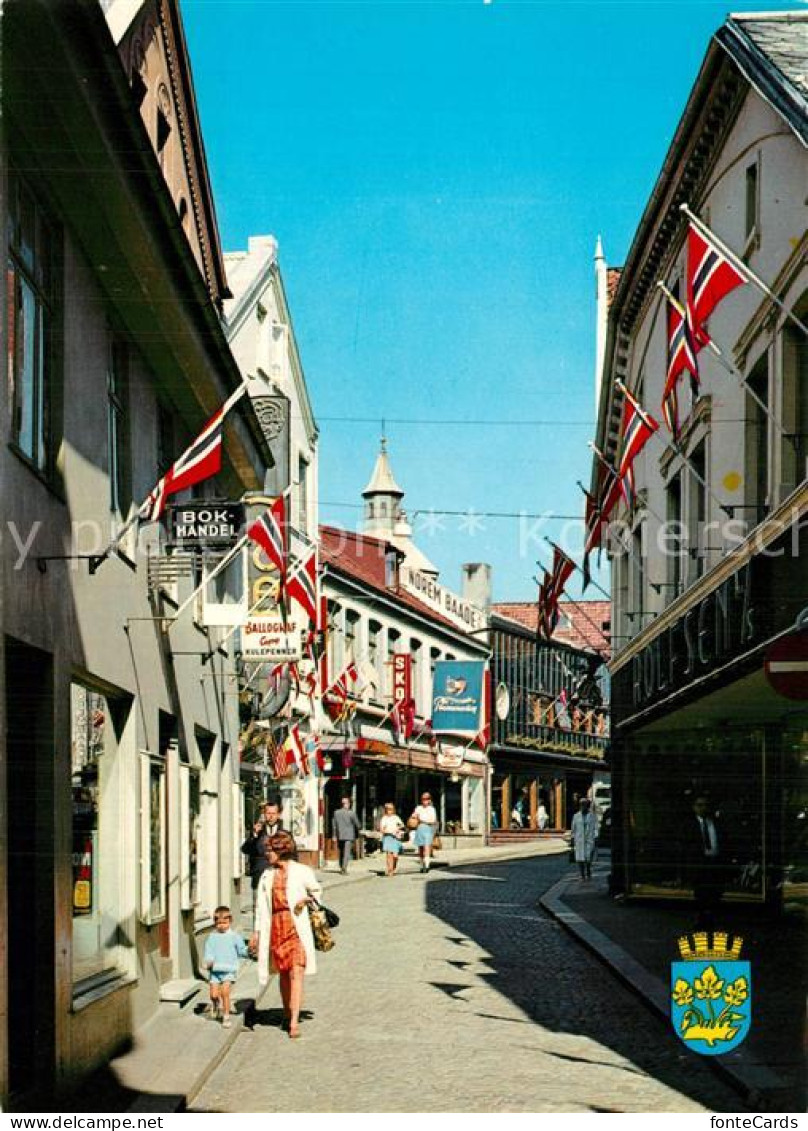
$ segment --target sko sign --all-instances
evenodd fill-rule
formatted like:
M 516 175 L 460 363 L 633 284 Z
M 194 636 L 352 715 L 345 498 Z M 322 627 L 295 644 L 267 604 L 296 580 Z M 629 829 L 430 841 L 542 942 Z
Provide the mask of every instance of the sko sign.
M 768 649 L 765 658 L 764 669 L 767 680 L 774 690 L 786 698 L 797 700 L 808 700 L 808 628 L 803 628 L 788 634 L 777 641 Z

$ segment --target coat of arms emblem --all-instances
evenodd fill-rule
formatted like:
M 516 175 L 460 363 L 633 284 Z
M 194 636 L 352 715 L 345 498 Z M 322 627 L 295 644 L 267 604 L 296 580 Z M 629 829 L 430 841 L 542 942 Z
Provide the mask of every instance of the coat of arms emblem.
M 722 1055 L 735 1049 L 744 1040 L 751 1026 L 752 994 L 750 962 L 740 960 L 743 938 L 734 937 L 730 946 L 728 933 L 714 932 L 710 945 L 708 932 L 696 932 L 692 939 L 685 937 L 679 939 L 679 949 L 683 960 L 671 963 L 671 1019 L 676 1032 L 687 1047 L 702 1055 Z

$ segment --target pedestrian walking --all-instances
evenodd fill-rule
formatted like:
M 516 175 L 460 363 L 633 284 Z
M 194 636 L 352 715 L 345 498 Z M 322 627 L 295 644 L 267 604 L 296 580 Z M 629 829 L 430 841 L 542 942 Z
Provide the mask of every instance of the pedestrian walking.
M 241 845 L 241 852 L 247 856 L 250 875 L 254 910 L 257 888 L 262 874 L 267 867 L 266 850 L 266 843 L 269 837 L 282 830 L 283 826 L 280 816 L 280 805 L 274 801 L 268 801 L 262 807 L 253 824 L 252 831 Z
M 250 941 L 250 949 L 257 953 L 259 984 L 267 985 L 271 971 L 278 974 L 284 1015 L 284 1026 L 292 1039 L 300 1037 L 299 1023 L 303 999 L 303 979 L 316 973 L 316 955 L 309 910 L 319 899 L 322 889 L 311 869 L 297 861 L 294 838 L 287 832 L 281 831 L 267 841 L 267 857 L 268 865 L 259 882 L 253 935 Z
M 210 999 L 209 1014 L 215 1019 L 220 1019 L 224 1028 L 231 1028 L 231 986 L 237 979 L 240 960 L 248 957 L 248 949 L 243 937 L 232 929 L 232 916 L 229 906 L 221 905 L 214 910 L 214 930 L 206 939 L 203 955 L 203 962 L 209 973 L 209 987 Z
M 415 825 L 415 829 L 413 841 L 418 849 L 419 856 L 421 863 L 420 868 L 422 873 L 427 873 L 430 867 L 432 847 L 438 823 L 436 810 L 432 803 L 431 795 L 427 791 L 421 795 L 421 804 L 415 808 L 409 822 Z
M 594 856 L 597 836 L 597 819 L 591 809 L 589 799 L 581 798 L 579 802 L 579 810 L 574 815 L 571 828 L 574 858 L 579 867 L 581 879 L 591 879 L 592 869 L 592 861 Z
M 396 812 L 394 803 L 385 803 L 384 812 L 380 822 L 380 831 L 382 835 L 382 848 L 386 855 L 386 875 L 391 876 L 396 872 L 398 857 L 402 850 L 406 829 L 403 822 Z
M 347 874 L 349 864 L 353 854 L 353 847 L 360 831 L 358 819 L 352 807 L 351 798 L 346 796 L 341 799 L 341 807 L 334 812 L 332 820 L 332 837 L 338 846 L 338 855 L 341 874 Z

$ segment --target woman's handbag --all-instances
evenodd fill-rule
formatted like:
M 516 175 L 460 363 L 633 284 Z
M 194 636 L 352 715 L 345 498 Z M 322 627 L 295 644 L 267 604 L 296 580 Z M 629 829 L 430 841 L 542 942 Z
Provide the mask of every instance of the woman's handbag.
M 442 842 L 439 834 L 436 832 L 433 838 L 432 843 L 432 847 L 433 851 L 441 850 L 442 846 Z
M 308 908 L 313 935 L 315 950 L 322 952 L 330 951 L 335 945 L 328 922 L 325 909 L 318 906 Z
M 408 819 L 407 824 L 407 829 L 414 830 L 418 828 L 419 822 L 418 818 L 413 815 Z
M 340 917 L 336 912 L 322 904 L 320 901 L 315 899 L 313 904 L 316 908 L 324 913 L 328 927 L 333 929 L 340 925 Z

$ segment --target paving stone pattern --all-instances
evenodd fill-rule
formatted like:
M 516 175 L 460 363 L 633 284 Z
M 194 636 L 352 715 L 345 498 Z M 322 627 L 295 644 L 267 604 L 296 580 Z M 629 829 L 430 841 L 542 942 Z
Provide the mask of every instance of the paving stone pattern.
M 307 981 L 302 1039 L 293 1042 L 280 1030 L 280 1003 L 276 985 L 264 997 L 254 1030 L 241 1035 L 194 1102 L 191 1110 L 220 1112 L 325 1111 L 410 1112 L 741 1111 L 741 1100 L 591 954 L 537 907 L 538 897 L 567 870 L 566 860 L 553 857 L 469 867 L 424 877 L 410 869 L 392 879 L 376 877 L 331 891 L 329 901 L 342 917 L 334 951 L 319 956 L 320 972 Z

